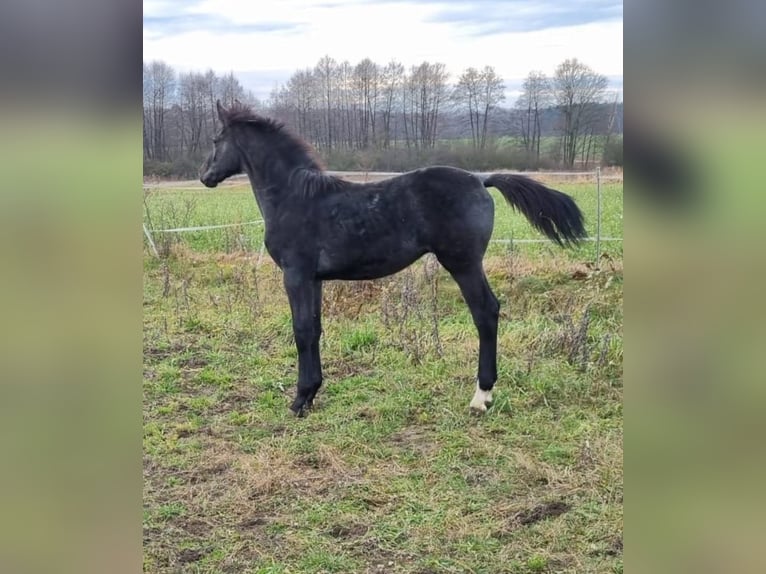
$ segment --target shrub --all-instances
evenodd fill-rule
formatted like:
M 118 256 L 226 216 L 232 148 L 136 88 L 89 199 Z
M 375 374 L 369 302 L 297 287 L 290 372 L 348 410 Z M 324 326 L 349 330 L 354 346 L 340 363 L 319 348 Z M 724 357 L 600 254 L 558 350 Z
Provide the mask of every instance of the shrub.
M 198 176 L 199 168 L 202 162 L 201 158 L 189 157 L 181 157 L 170 161 L 144 160 L 143 167 L 144 176 L 149 177 L 156 177 L 166 179 L 194 179 Z
M 613 137 L 607 144 L 604 149 L 603 159 L 602 163 L 606 166 L 612 166 L 623 167 L 623 137 Z

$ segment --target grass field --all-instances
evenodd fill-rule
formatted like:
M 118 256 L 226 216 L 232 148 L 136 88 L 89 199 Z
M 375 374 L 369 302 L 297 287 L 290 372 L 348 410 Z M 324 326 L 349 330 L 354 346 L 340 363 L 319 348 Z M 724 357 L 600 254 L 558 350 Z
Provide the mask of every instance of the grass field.
M 265 254 L 259 265 L 260 226 L 195 234 L 161 244 L 162 259 L 146 253 L 144 267 L 144 571 L 148 572 L 248 572 L 257 573 L 382 572 L 441 573 L 622 572 L 622 244 L 610 244 L 598 270 L 593 265 L 593 245 L 568 252 L 544 245 L 493 246 L 484 266 L 502 306 L 499 333 L 499 378 L 493 406 L 483 418 L 469 415 L 468 404 L 473 393 L 478 341 L 468 311 L 450 277 L 428 257 L 401 274 L 375 282 L 326 283 L 322 344 L 325 384 L 309 417 L 296 420 L 287 410 L 297 373 L 289 310 L 278 270 Z M 237 187 L 216 191 L 158 189 L 149 193 L 147 204 L 153 227 L 227 223 L 261 218 L 249 191 Z M 496 237 L 540 237 L 504 205 L 497 205 Z M 605 193 L 604 236 L 621 237 L 622 184 Z M 555 186 L 573 194 L 588 214 L 588 185 Z

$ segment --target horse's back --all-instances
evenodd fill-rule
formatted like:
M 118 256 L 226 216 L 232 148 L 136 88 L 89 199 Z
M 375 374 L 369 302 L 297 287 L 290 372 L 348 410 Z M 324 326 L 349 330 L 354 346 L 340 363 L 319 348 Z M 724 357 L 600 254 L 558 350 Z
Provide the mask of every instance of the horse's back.
M 488 206 L 493 205 L 492 199 L 479 177 L 472 173 L 462 169 L 448 166 L 433 166 L 409 172 L 402 177 L 409 176 L 409 181 L 413 192 L 427 209 L 441 215 L 465 215 L 467 211 L 471 212 L 477 208 L 486 210 Z

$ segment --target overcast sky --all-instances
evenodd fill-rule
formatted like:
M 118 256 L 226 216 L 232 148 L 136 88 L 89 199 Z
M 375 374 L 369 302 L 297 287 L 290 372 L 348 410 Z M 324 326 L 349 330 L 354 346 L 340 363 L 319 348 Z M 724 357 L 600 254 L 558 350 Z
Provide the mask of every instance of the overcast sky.
M 445 63 L 453 82 L 466 67 L 491 65 L 505 80 L 509 98 L 514 97 L 520 84 L 530 71 L 539 70 L 550 75 L 561 61 L 575 57 L 610 79 L 610 88 L 622 93 L 623 57 L 623 2 L 610 0 L 480 0 L 471 2 L 430 0 L 384 1 L 358 0 L 144 0 L 143 60 L 163 60 L 179 71 L 212 69 L 219 73 L 234 72 L 246 88 L 253 90 L 258 97 L 266 98 L 275 84 L 285 82 L 295 70 L 314 66 L 323 54 L 355 64 L 366 56 L 383 65 L 394 59 L 408 67 L 425 61 Z

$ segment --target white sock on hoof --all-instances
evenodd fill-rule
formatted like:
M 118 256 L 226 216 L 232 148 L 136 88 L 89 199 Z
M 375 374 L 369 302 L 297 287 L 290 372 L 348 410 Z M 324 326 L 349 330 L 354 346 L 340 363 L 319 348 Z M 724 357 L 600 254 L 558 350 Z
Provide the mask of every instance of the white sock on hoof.
M 483 411 L 487 411 L 487 404 L 492 402 L 492 391 L 485 391 L 479 388 L 478 380 L 476 386 L 476 390 L 474 395 L 470 403 L 470 408 L 476 410 Z

